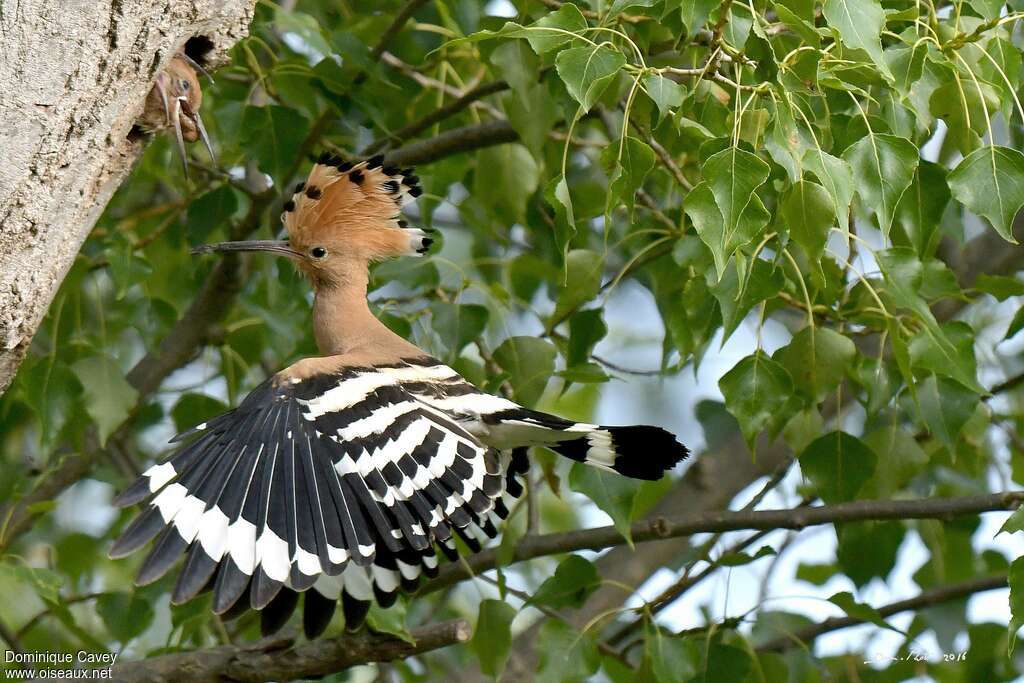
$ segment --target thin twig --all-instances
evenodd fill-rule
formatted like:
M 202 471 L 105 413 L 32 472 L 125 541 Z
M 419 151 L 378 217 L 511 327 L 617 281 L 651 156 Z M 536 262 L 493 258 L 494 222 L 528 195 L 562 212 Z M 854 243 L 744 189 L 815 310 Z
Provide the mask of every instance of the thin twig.
M 876 608 L 878 613 L 883 618 L 906 611 L 912 611 L 966 597 L 977 593 L 1007 587 L 1007 575 L 974 578 L 963 582 L 925 590 L 913 597 Z M 757 647 L 758 652 L 782 651 L 809 643 L 819 636 L 829 632 L 865 623 L 865 620 L 850 616 L 827 619 L 820 623 L 811 625 L 767 642 Z
M 46 608 L 32 617 L 18 630 L 17 637 L 19 638 L 23 637 L 40 621 L 47 616 L 52 615 L 52 609 Z M 106 593 L 100 592 L 96 592 L 61 599 L 62 606 L 64 606 L 92 600 L 100 597 Z
M 1024 499 L 1024 491 L 1005 491 L 986 495 L 946 498 L 939 497 L 914 500 L 865 500 L 813 507 L 751 511 L 709 511 L 672 518 L 652 518 L 634 523 L 631 528 L 632 542 L 637 543 L 713 532 L 748 530 L 800 529 L 839 522 L 920 519 L 950 520 L 960 517 L 988 512 L 1014 510 Z M 511 562 L 581 550 L 596 550 L 625 544 L 626 540 L 613 525 L 596 528 L 535 536 L 526 536 L 518 542 Z M 491 548 L 444 567 L 438 577 L 423 585 L 418 593 L 428 593 L 497 567 L 498 549 Z
M 507 90 L 510 86 L 503 79 L 480 85 L 467 91 L 446 105 L 435 110 L 418 120 L 407 125 L 402 128 L 371 143 L 364 151 L 364 155 L 371 155 L 387 147 L 394 142 L 400 142 L 410 139 L 430 127 L 459 113 L 483 97 Z

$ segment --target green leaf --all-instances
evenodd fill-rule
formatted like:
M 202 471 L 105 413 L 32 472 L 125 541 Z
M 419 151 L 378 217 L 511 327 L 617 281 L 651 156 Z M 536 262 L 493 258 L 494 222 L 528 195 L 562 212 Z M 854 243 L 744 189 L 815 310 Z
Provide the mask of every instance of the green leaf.
M 557 11 L 547 14 L 529 27 L 523 33 L 535 52 L 540 55 L 555 49 L 574 39 L 574 34 L 582 34 L 588 27 L 586 20 L 577 6 L 571 3 L 564 3 Z
M 241 127 L 241 145 L 246 153 L 255 158 L 262 170 L 272 175 L 281 183 L 287 182 L 287 179 L 279 176 L 295 162 L 295 153 L 308 134 L 309 123 L 305 116 L 292 108 L 276 105 L 259 106 L 245 106 L 242 117 Z
M 733 235 L 740 231 L 740 224 L 747 207 L 756 200 L 754 193 L 767 179 L 770 171 L 769 165 L 754 154 L 736 147 L 730 147 L 709 157 L 703 165 L 702 172 L 724 220 L 725 244 L 731 243 Z
M 187 213 L 187 236 L 190 244 L 199 244 L 208 240 L 210 234 L 214 232 L 218 227 L 227 227 L 239 206 L 236 190 L 227 183 L 200 196 L 190 204 Z
M 899 548 L 906 534 L 904 526 L 899 522 L 881 522 L 868 521 L 851 523 L 835 524 L 838 541 L 836 556 L 839 567 L 857 587 L 863 586 L 876 577 L 886 579 L 895 566 Z
M 610 516 L 615 527 L 632 546 L 631 525 L 633 519 L 634 503 L 640 485 L 637 481 L 587 465 L 575 463 L 570 473 L 569 484 L 571 489 L 587 496 L 603 511 Z
M 794 183 L 800 181 L 803 175 L 803 170 L 802 160 L 808 149 L 808 144 L 801 130 L 796 124 L 793 108 L 785 102 L 772 103 L 770 128 L 764 142 L 764 147 L 773 160 L 785 169 L 789 178 Z
M 648 8 L 653 6 L 660 0 L 614 0 L 611 7 L 608 11 L 608 16 L 612 17 L 616 16 L 629 8 L 637 7 Z
M 444 302 L 439 302 L 432 305 L 433 316 L 432 325 L 434 330 L 440 337 L 448 356 L 452 358 L 457 357 L 463 348 L 472 341 L 479 338 L 485 329 L 489 318 L 489 308 L 476 304 L 456 304 Z
M 647 94 L 657 107 L 659 112 L 659 121 L 674 109 L 682 104 L 684 96 L 683 88 L 674 81 L 657 74 L 651 74 L 644 77 L 643 84 Z
M 561 250 L 564 250 L 575 231 L 575 221 L 573 204 L 565 176 L 559 175 L 549 183 L 545 190 L 545 197 L 555 210 L 556 216 L 556 241 Z
M 977 393 L 965 387 L 962 383 L 932 374 L 916 384 L 916 396 L 921 420 L 932 434 L 950 448 L 955 445 L 961 431 L 975 410 L 978 402 Z
M 701 182 L 688 193 L 683 202 L 683 209 L 692 221 L 700 239 L 708 246 L 714 259 L 718 278 L 722 277 L 733 254 L 760 234 L 767 225 L 770 215 L 757 195 L 751 196 L 733 231 L 727 230 L 724 218 L 717 204 L 712 190 L 706 182 Z
M 504 79 L 509 83 L 515 95 L 521 98 L 526 98 L 528 93 L 538 80 L 538 59 L 535 53 L 531 51 L 528 45 L 518 39 L 502 43 L 494 49 L 489 57 L 489 61 L 496 66 Z
M 999 17 L 1003 8 L 1006 4 L 1004 0 L 969 0 L 967 4 L 969 5 L 984 18 L 988 20 L 992 20 Z
M 865 436 L 864 441 L 876 454 L 885 454 L 878 459 L 876 468 L 871 480 L 861 491 L 861 498 L 890 498 L 903 488 L 929 464 L 929 457 L 910 433 L 895 424 L 876 430 Z
M 600 587 L 601 581 L 594 564 L 579 555 L 571 554 L 560 562 L 553 575 L 548 578 L 539 586 L 530 599 L 529 604 L 541 605 L 556 609 L 567 607 L 579 608 L 595 590 Z
M 976 150 L 963 159 L 948 176 L 948 182 L 954 198 L 974 213 L 987 219 L 1002 237 L 1013 244 L 1018 243 L 1013 234 L 1013 219 L 1024 203 L 1024 154 L 1017 150 L 998 146 L 986 146 Z
M 687 681 L 697 674 L 694 664 L 698 657 L 691 642 L 684 638 L 667 634 L 655 624 L 645 620 L 644 629 L 644 661 L 650 664 L 651 671 L 657 683 L 676 683 L 680 681 Z
M 527 203 L 539 186 L 540 178 L 540 169 L 530 152 L 522 144 L 505 144 L 488 147 L 477 152 L 477 166 L 474 175 L 474 197 L 482 201 L 501 220 L 509 224 L 523 222 Z
M 594 347 L 607 333 L 607 327 L 603 320 L 601 309 L 591 309 L 578 312 L 569 319 L 569 340 L 566 352 L 566 363 L 569 368 L 587 363 L 590 359 L 590 355 Z
M 581 105 L 581 112 L 586 112 L 590 110 L 626 62 L 624 55 L 609 44 L 602 43 L 597 45 L 566 49 L 560 52 L 555 60 L 556 70 L 570 93 Z
M 1017 558 L 1011 563 L 1008 576 L 1010 591 L 1009 599 L 1011 618 L 1008 628 L 1008 649 L 1009 655 L 1013 654 L 1019 630 L 1024 624 L 1024 555 Z
M 775 549 L 769 546 L 761 546 L 753 555 L 743 552 L 730 552 L 724 553 L 715 560 L 716 565 L 731 567 L 744 566 L 764 557 L 775 556 L 776 552 Z
M 581 306 L 592 299 L 598 292 L 601 284 L 604 262 L 602 256 L 594 251 L 583 249 L 577 249 L 569 252 L 566 258 L 566 276 L 564 285 L 559 291 L 554 312 L 551 318 L 551 323 L 563 320 Z
M 822 401 L 828 393 L 834 390 L 852 365 L 856 355 L 856 347 L 850 339 L 828 328 L 821 327 L 817 328 L 805 327 L 796 334 L 788 345 L 778 350 L 773 356 L 789 373 L 797 390 L 816 403 Z
M 597 671 L 600 661 L 597 649 L 591 637 L 577 632 L 573 628 L 558 620 L 546 620 L 538 633 L 537 642 L 544 644 L 540 651 L 540 660 L 537 675 L 535 679 L 536 683 L 585 683 Z
M 371 607 L 366 620 L 372 630 L 381 633 L 391 634 L 408 643 L 415 645 L 415 641 L 408 629 L 406 620 L 407 610 L 405 602 L 400 600 L 388 608 L 383 608 L 374 602 Z
M 1024 296 L 1024 282 L 1014 277 L 1006 276 L 998 276 L 988 275 L 983 273 L 978 276 L 974 285 L 975 289 L 990 294 L 999 301 L 1004 301 L 1008 298 L 1014 296 Z
M 602 164 L 609 173 L 609 189 L 605 211 L 609 214 L 617 203 L 622 202 L 631 212 L 634 205 L 636 192 L 642 187 L 644 180 L 655 164 L 655 154 L 647 144 L 635 138 L 627 137 L 620 156 L 619 145 L 613 144 L 606 147 L 601 156 Z
M 750 656 L 747 651 L 735 646 L 718 643 L 711 646 L 708 652 L 703 678 L 697 679 L 701 683 L 731 683 L 748 680 L 752 664 Z
M 930 371 L 956 380 L 979 395 L 986 392 L 978 382 L 974 346 L 974 333 L 970 325 L 961 321 L 954 321 L 941 325 L 942 337 L 930 335 L 930 329 L 914 336 L 909 345 L 910 358 L 912 366 Z
M 944 120 L 948 129 L 947 138 L 956 145 L 961 154 L 967 155 L 981 147 L 982 139 L 989 130 L 991 116 L 998 112 L 1000 103 L 999 91 L 990 84 L 979 81 L 975 83 L 970 77 L 960 76 L 959 80 L 953 79 L 933 91 L 929 99 L 929 109 L 931 114 Z
M 175 425 L 175 429 L 180 433 L 227 411 L 229 407 L 221 401 L 203 394 L 189 392 L 182 395 L 171 410 Z
M 942 166 L 925 160 L 921 160 L 911 184 L 901 197 L 896 210 L 895 223 L 902 232 L 902 238 L 921 256 L 930 255 L 933 251 L 939 235 L 938 229 L 944 212 L 951 198 L 946 180 L 947 172 Z M 894 243 L 899 244 L 904 243 L 894 235 Z
M 478 657 L 481 672 L 496 679 L 500 679 L 511 647 L 511 625 L 517 613 L 514 607 L 500 600 L 486 599 L 480 603 L 476 628 L 470 647 Z
M 108 437 L 129 415 L 135 405 L 138 393 L 126 380 L 116 363 L 106 355 L 85 358 L 74 363 L 71 367 L 85 391 L 87 412 L 97 425 L 101 445 L 105 444 Z
M 860 489 L 871 477 L 876 467 L 877 455 L 859 439 L 845 432 L 835 431 L 818 438 L 799 455 L 801 470 L 814 485 L 822 500 L 829 504 L 853 500 Z
M 893 79 L 881 48 L 880 36 L 885 24 L 885 13 L 880 3 L 876 0 L 825 0 L 822 12 L 829 25 L 838 31 L 843 43 L 849 47 L 864 50 L 869 56 L 881 73 L 889 79 Z
M 153 621 L 155 613 L 149 601 L 134 593 L 120 592 L 106 593 L 99 597 L 96 603 L 96 609 L 113 638 L 123 644 L 127 643 L 145 631 Z
M 822 586 L 836 574 L 838 570 L 835 564 L 819 564 L 805 563 L 801 562 L 798 566 L 796 573 L 796 579 L 807 582 L 817 586 Z
M 845 150 L 842 157 L 850 164 L 856 183 L 856 188 L 866 207 L 876 213 L 882 231 L 888 237 L 898 203 L 912 180 L 919 160 L 918 150 L 909 140 L 892 135 L 870 133 Z
M 551 97 L 547 85 L 542 83 L 534 83 L 522 94 L 517 92 L 511 93 L 504 99 L 504 107 L 510 123 L 519 135 L 523 143 L 538 160 L 544 159 L 544 151 L 550 133 L 561 116 L 555 100 Z
M 768 261 L 757 259 L 751 265 L 747 272 L 742 291 L 735 262 L 731 262 L 720 280 L 708 283 L 712 292 L 718 301 L 722 316 L 723 344 L 728 340 L 747 314 L 756 304 L 773 298 L 781 291 L 785 283 L 785 278 L 781 270 Z M 709 271 L 706 276 L 709 281 L 713 279 L 713 274 Z
M 784 424 L 784 409 L 793 391 L 792 380 L 784 367 L 759 350 L 740 361 L 718 381 L 727 409 L 737 420 L 748 444 L 752 449 L 757 434 L 766 428 L 773 437 Z
M 1008 339 L 1014 336 L 1024 328 L 1024 305 L 1018 309 L 1009 325 L 1006 333 L 1003 339 Z
M 833 594 L 828 600 L 839 607 L 849 616 L 865 622 L 874 624 L 880 627 L 906 635 L 904 632 L 894 627 L 884 620 L 877 610 L 868 604 L 858 602 L 851 593 L 843 591 Z
M 0 578 L 7 578 L 20 582 L 29 584 L 40 598 L 46 601 L 54 603 L 60 601 L 59 589 L 64 584 L 65 580 L 61 574 L 50 569 L 33 567 L 18 561 L 12 556 L 9 560 L 0 562 Z
M 494 352 L 493 356 L 496 363 L 509 374 L 509 379 L 516 401 L 528 407 L 533 406 L 541 396 L 554 370 L 557 351 L 550 342 L 534 337 L 519 336 L 506 339 Z
M 805 153 L 802 163 L 805 168 L 815 175 L 833 200 L 833 204 L 839 217 L 843 217 L 847 215 L 854 192 L 854 185 L 853 172 L 850 166 L 846 161 L 818 149 L 811 149 Z
M 781 211 L 792 239 L 804 249 L 809 259 L 813 261 L 818 259 L 823 252 L 830 228 L 836 224 L 836 212 L 831 197 L 822 186 L 810 181 L 799 181 L 793 185 L 782 200 Z
M 1000 528 L 997 534 L 1005 532 L 1010 534 L 1020 531 L 1024 531 L 1024 505 L 1016 509 L 1013 513 L 1009 515 Z
M 688 36 L 693 36 L 700 29 L 704 26 L 711 12 L 719 5 L 721 0 L 679 0 L 678 5 L 680 10 L 681 20 L 685 28 Z M 666 3 L 670 6 L 674 3 Z

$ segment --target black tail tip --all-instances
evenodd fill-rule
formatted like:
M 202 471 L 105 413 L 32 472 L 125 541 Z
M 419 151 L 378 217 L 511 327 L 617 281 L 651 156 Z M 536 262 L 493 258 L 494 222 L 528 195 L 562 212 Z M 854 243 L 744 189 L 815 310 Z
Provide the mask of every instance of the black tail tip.
M 616 456 L 613 469 L 624 476 L 640 479 L 651 480 L 658 480 L 669 470 L 690 455 L 689 451 L 671 432 L 655 426 L 624 426 L 620 427 L 603 427 L 611 435 Z

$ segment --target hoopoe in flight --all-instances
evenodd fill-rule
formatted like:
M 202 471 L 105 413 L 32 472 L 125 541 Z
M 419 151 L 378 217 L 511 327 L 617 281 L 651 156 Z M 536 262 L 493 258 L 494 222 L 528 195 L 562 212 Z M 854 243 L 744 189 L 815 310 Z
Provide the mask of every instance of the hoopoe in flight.
M 503 495 L 520 496 L 529 446 L 545 446 L 567 458 L 634 478 L 655 480 L 689 454 L 670 432 L 651 426 L 610 427 L 568 421 L 480 391 L 454 371 L 390 330 L 371 313 L 367 300 L 368 265 L 375 260 L 424 254 L 433 241 L 423 230 L 407 227 L 398 209 L 422 193 L 414 172 L 384 165 L 380 156 L 355 164 L 324 154 L 285 204 L 282 216 L 289 240 L 229 242 L 203 246 L 198 252 L 263 251 L 285 256 L 310 278 L 315 294 L 312 323 L 321 356 L 300 360 L 266 380 L 233 409 L 175 438 L 190 439 L 165 462 L 152 466 L 114 502 L 121 507 L 148 500 L 143 512 L 128 526 L 110 551 L 111 558 L 125 557 L 157 537 L 136 581 L 145 585 L 163 576 L 182 554 L 186 556 L 171 599 L 179 604 L 212 589 L 214 612 L 234 617 L 250 608 L 261 611 L 262 631 L 270 634 L 286 622 L 304 592 L 304 630 L 311 639 L 326 629 L 340 598 L 347 628 L 361 624 L 373 600 L 390 607 L 400 589 L 414 591 L 420 576 L 437 574 L 437 548 L 451 560 L 457 559 L 456 537 L 475 553 L 484 537 L 496 536 L 495 521 L 509 514 Z
M 213 79 L 199 63 L 182 52 L 173 57 L 165 70 L 158 75 L 154 84 L 147 96 L 142 114 L 137 125 L 144 133 L 151 133 L 170 128 L 174 130 L 176 143 L 186 177 L 188 176 L 188 161 L 184 142 L 202 140 L 215 165 L 216 157 L 199 112 L 203 96 L 198 77 L 199 72 Z

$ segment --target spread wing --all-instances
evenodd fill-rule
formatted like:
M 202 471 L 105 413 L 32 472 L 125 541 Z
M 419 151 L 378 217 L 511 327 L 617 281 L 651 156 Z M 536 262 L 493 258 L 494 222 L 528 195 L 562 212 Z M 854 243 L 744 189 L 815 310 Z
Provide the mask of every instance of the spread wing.
M 194 428 L 176 440 L 191 438 L 164 463 L 151 467 L 115 501 L 120 506 L 149 501 L 111 549 L 111 557 L 126 556 L 157 538 L 138 575 L 140 585 L 162 577 L 183 553 L 186 558 L 172 595 L 173 602 L 185 602 L 205 589 L 214 590 L 214 611 L 240 613 L 249 607 L 263 611 L 264 631 L 275 630 L 293 611 L 298 592 L 307 591 L 305 611 L 307 633 L 324 629 L 341 597 L 349 626 L 360 621 L 373 597 L 385 607 L 394 601 L 397 589 L 414 587 L 420 575 L 436 572 L 435 544 L 453 556 L 455 535 L 477 550 L 479 531 L 494 535 L 491 513 L 508 514 L 500 496 L 522 463 L 503 462 L 508 456 L 487 447 L 445 413 L 415 395 L 416 388 L 455 371 L 440 365 L 406 362 L 390 366 L 353 368 L 282 383 L 269 380 L 256 389 L 235 409 Z

